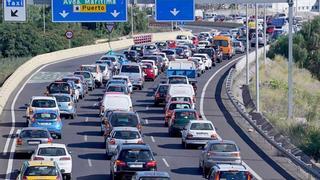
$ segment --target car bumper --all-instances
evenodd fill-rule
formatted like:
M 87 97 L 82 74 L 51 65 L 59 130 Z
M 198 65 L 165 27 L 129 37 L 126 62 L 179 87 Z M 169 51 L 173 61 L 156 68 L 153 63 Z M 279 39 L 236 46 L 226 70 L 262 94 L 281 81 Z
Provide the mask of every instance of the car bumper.
M 211 159 L 205 162 L 205 167 L 211 168 L 211 167 L 217 163 L 228 163 L 237 164 L 241 164 L 242 162 L 242 160 L 240 159 L 231 159 L 227 158 L 229 159 L 223 158 L 213 158 L 215 159 Z
M 64 115 L 68 115 L 75 114 L 75 109 L 61 109 L 59 110 L 60 114 Z
M 32 153 L 37 149 L 38 145 L 31 145 L 27 146 L 23 145 L 22 146 L 20 145 L 16 145 L 16 147 L 15 152 L 18 153 Z
M 190 144 L 201 145 L 205 145 L 209 140 L 213 140 L 210 138 L 197 138 L 193 139 L 187 139 L 186 138 L 185 143 Z
M 71 174 L 72 172 L 72 163 L 70 162 L 64 163 L 58 162 L 58 165 L 60 169 L 64 169 L 65 172 L 62 174 Z

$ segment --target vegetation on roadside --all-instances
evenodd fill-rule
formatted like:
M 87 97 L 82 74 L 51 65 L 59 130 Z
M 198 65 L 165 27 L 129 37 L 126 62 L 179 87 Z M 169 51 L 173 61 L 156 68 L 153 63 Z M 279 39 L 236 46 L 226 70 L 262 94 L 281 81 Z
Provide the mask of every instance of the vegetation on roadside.
M 288 86 L 287 82 L 288 74 L 288 66 L 285 58 L 277 55 L 273 60 L 268 62 L 267 66 L 262 65 L 260 69 L 261 86 L 260 93 L 261 110 L 263 113 L 279 131 L 290 138 L 291 142 L 303 150 L 307 154 L 316 160 L 320 160 L 320 82 L 315 78 L 312 75 L 308 70 L 297 67 L 294 67 L 294 119 L 287 119 L 287 100 Z M 251 92 L 254 92 L 255 85 L 251 84 Z
M 41 54 L 55 51 L 65 49 L 69 47 L 68 41 L 65 37 L 65 32 L 71 29 L 74 33 L 74 37 L 71 42 L 73 47 L 75 47 L 92 44 L 98 39 L 108 38 L 109 36 L 104 23 L 91 23 L 87 29 L 82 27 L 81 23 L 51 23 L 51 8 L 49 7 L 45 8 L 46 20 L 46 28 L 44 33 L 43 26 L 43 8 L 40 6 L 28 6 L 28 22 L 24 23 L 5 23 L 0 24 L 0 32 L 1 36 L 0 41 L 0 86 L 3 84 L 4 80 L 8 78 L 15 70 L 18 67 L 29 58 Z M 145 32 L 149 31 L 148 26 L 147 11 L 134 8 L 134 33 Z M 122 36 L 130 35 L 131 30 L 131 18 L 128 18 L 128 22 L 121 23 L 117 23 L 111 35 L 112 39 Z M 3 13 L 2 7 L 0 7 L 0 14 Z M 3 22 L 2 16 L 0 16 L 0 22 Z M 129 10 L 128 17 L 130 17 L 130 10 Z

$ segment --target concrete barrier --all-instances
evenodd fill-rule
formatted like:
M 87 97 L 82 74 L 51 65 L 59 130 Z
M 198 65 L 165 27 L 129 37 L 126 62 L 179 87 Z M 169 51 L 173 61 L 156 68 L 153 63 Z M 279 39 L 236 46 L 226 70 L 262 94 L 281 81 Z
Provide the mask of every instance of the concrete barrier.
M 85 46 L 63 50 L 45 54 L 39 55 L 34 57 L 22 65 L 7 79 L 3 85 L 0 90 L 0 114 L 2 113 L 5 106 L 10 96 L 18 87 L 23 80 L 33 72 L 37 69 L 46 64 L 58 62 L 71 60 L 77 57 L 83 57 L 102 53 L 106 52 L 111 49 L 107 43 L 99 44 Z M 166 40 L 175 39 L 178 34 L 182 34 L 191 35 L 191 32 L 185 31 L 175 31 L 177 32 L 154 33 L 152 40 L 155 41 L 162 41 Z M 125 39 L 123 40 L 115 41 L 111 42 L 111 46 L 113 50 L 119 50 L 127 48 L 134 44 L 133 39 Z

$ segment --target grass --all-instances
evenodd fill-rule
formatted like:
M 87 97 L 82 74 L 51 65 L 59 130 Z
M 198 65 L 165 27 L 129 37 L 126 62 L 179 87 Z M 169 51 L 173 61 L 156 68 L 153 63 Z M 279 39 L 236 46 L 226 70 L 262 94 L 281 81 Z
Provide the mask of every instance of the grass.
M 267 65 L 263 64 L 260 68 L 260 101 L 261 111 L 276 127 L 281 132 L 290 138 L 293 143 L 302 149 L 306 153 L 311 156 L 316 160 L 320 159 L 320 140 L 314 140 L 318 137 L 320 138 L 320 83 L 317 79 L 314 79 L 309 71 L 295 67 L 293 68 L 294 76 L 294 119 L 287 119 L 287 101 L 288 85 L 287 81 L 288 77 L 288 65 L 286 59 L 277 55 L 273 61 L 268 61 Z M 254 98 L 255 96 L 255 84 L 252 82 L 250 88 Z M 251 81 L 255 82 L 255 80 Z
M 1 87 L 7 78 L 21 65 L 25 62 L 31 58 L 27 57 L 24 57 L 22 58 L 0 58 L 0 87 Z

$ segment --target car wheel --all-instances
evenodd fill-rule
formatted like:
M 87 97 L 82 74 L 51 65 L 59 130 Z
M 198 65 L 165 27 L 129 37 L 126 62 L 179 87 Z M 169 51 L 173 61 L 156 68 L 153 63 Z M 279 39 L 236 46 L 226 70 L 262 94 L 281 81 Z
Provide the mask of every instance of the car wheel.
M 189 143 L 188 145 L 185 141 L 184 146 L 184 148 L 187 149 L 189 149 Z
M 75 117 L 74 113 L 73 115 L 72 113 L 70 116 L 71 119 L 74 119 Z
M 62 139 L 62 134 L 58 134 L 57 137 L 58 139 Z
M 159 102 L 155 101 L 154 105 L 157 107 L 158 105 L 159 107 Z
M 206 168 L 203 164 L 203 169 L 202 167 L 203 171 L 203 174 L 204 178 L 207 178 L 208 174 L 208 170 L 209 172 L 208 168 Z
M 66 180 L 71 180 L 72 176 L 71 174 L 66 174 L 65 177 Z

